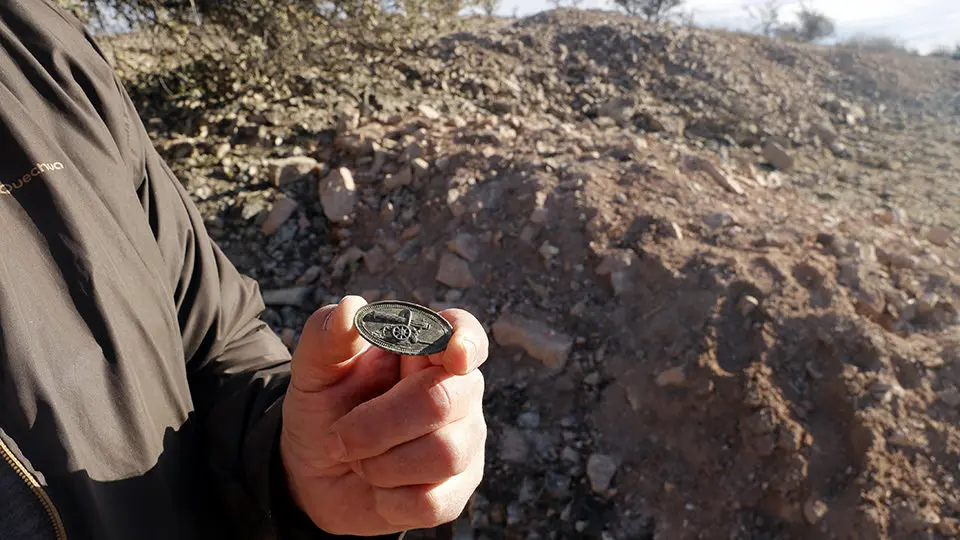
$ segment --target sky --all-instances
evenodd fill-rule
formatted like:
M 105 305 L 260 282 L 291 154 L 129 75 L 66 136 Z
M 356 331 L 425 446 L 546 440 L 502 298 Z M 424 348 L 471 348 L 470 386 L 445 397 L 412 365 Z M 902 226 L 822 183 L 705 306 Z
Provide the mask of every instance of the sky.
M 824 12 L 836 21 L 838 38 L 843 39 L 858 35 L 885 36 L 901 39 L 907 46 L 925 54 L 940 46 L 952 47 L 960 42 L 960 0 L 812 0 L 811 4 L 814 8 Z M 696 25 L 708 27 L 715 26 L 737 29 L 750 29 L 752 22 L 744 6 L 764 4 L 763 0 L 686 0 L 685 9 L 694 11 Z M 551 8 L 548 0 L 502 0 L 501 12 L 511 15 L 516 10 L 520 16 Z M 609 8 L 612 4 L 607 0 L 584 0 L 582 8 Z M 787 0 L 784 10 L 785 15 L 799 7 L 799 2 L 791 3 Z

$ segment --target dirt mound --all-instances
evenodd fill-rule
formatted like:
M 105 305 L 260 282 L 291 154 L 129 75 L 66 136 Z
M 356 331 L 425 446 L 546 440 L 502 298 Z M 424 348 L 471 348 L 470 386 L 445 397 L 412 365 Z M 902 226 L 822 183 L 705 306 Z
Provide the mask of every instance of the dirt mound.
M 309 313 L 346 293 L 470 309 L 489 327 L 496 346 L 488 366 L 489 465 L 485 481 L 457 531 L 464 538 L 945 538 L 957 536 L 960 511 L 956 478 L 960 464 L 960 384 L 957 259 L 957 100 L 960 67 L 948 60 L 871 55 L 775 42 L 751 36 L 647 24 L 611 14 L 559 10 L 493 28 L 439 37 L 388 71 L 397 77 L 367 86 L 344 75 L 337 84 L 356 89 L 277 99 L 253 98 L 221 111 L 198 112 L 188 124 L 148 118 L 165 152 L 198 201 L 211 232 L 241 270 L 259 280 L 269 307 L 263 316 L 292 347 Z M 344 96 L 365 96 L 350 109 Z

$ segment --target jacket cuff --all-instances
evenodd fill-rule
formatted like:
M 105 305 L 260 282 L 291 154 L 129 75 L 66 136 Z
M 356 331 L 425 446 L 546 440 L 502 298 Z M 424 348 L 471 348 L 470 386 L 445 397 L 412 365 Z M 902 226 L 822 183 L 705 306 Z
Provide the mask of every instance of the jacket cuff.
M 280 447 L 279 443 L 282 426 L 282 418 L 276 418 L 276 431 L 269 461 L 268 476 L 269 488 L 265 493 L 269 493 L 268 510 L 270 518 L 270 525 L 275 538 L 279 540 L 334 540 L 360 538 L 355 536 L 345 536 L 329 534 L 318 528 L 309 517 L 295 503 L 290 493 L 286 475 L 280 455 Z M 397 533 L 372 537 L 361 537 L 387 540 L 401 540 L 405 533 Z M 267 414 L 272 415 L 282 411 L 282 400 Z

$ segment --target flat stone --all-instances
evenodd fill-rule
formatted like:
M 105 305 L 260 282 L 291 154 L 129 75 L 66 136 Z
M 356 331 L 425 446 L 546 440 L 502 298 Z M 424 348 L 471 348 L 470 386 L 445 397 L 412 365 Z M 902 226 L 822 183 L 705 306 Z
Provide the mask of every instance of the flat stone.
M 841 284 L 853 288 L 858 288 L 864 275 L 860 264 L 857 260 L 849 259 L 842 259 L 838 262 L 837 281 Z
M 542 322 L 530 320 L 514 314 L 504 314 L 493 324 L 493 332 L 495 340 L 500 346 L 509 347 L 519 347 L 523 349 L 532 357 L 540 361 L 549 368 L 556 370 L 562 370 L 566 363 L 573 347 L 574 341 L 571 337 L 556 331 L 552 329 Z
M 890 252 L 878 247 L 876 250 L 876 256 L 878 261 L 882 264 L 890 266 L 894 268 L 909 269 L 913 269 L 917 267 L 918 261 L 916 257 L 898 252 Z
M 261 230 L 264 235 L 270 236 L 276 233 L 279 228 L 295 213 L 297 206 L 296 201 L 286 197 L 282 197 L 275 202 L 271 210 L 261 225 Z
M 539 232 L 539 227 L 529 224 L 523 228 L 518 236 L 519 240 L 526 244 L 532 244 Z
M 517 424 L 520 428 L 529 429 L 535 429 L 539 427 L 540 423 L 540 416 L 538 412 L 534 411 L 527 411 L 520 414 L 517 419 Z
M 595 453 L 590 455 L 587 462 L 586 471 L 592 489 L 595 493 L 604 494 L 609 490 L 613 479 L 619 466 L 617 460 L 610 456 L 603 454 Z
M 417 158 L 412 161 L 413 173 L 414 180 L 418 182 L 426 178 L 428 174 L 429 170 L 429 163 L 425 160 L 421 158 Z
M 580 462 L 581 458 L 579 452 L 572 448 L 573 447 L 565 446 L 561 452 L 561 459 L 568 462 L 576 464 Z
M 794 159 L 784 148 L 774 141 L 767 141 L 763 148 L 763 157 L 772 165 L 779 170 L 787 171 L 793 168 L 794 164 Z
M 529 219 L 531 223 L 538 224 L 542 224 L 546 223 L 549 217 L 549 212 L 547 208 L 542 207 L 538 207 L 533 210 Z
M 441 114 L 437 110 L 430 106 L 425 104 L 421 104 L 416 108 L 421 115 L 430 120 L 437 120 L 441 118 Z
M 350 170 L 346 168 L 340 168 L 333 171 L 319 184 L 319 195 L 322 208 L 327 218 L 336 223 L 341 223 L 351 219 L 355 209 L 357 199 L 356 186 Z
M 609 100 L 598 108 L 597 112 L 598 116 L 610 118 L 619 123 L 624 123 L 629 122 L 634 113 L 636 105 L 636 99 L 631 96 L 626 96 Z
M 477 281 L 472 274 L 470 267 L 469 262 L 450 252 L 445 252 L 441 257 L 438 270 L 436 277 L 437 281 L 449 287 L 459 289 L 469 288 L 477 285 Z
M 810 133 L 819 138 L 823 145 L 830 146 L 838 139 L 838 133 L 830 122 L 826 121 L 822 121 L 814 124 L 811 128 Z
M 466 233 L 458 233 L 454 239 L 447 244 L 447 248 L 452 252 L 469 261 L 474 261 L 480 256 L 481 248 L 479 241 L 473 235 Z
M 685 373 L 683 367 L 678 366 L 662 372 L 656 377 L 656 384 L 661 387 L 676 386 L 682 386 L 686 381 Z
M 301 306 L 310 295 L 313 289 L 308 286 L 298 286 L 280 289 L 275 289 L 263 291 L 262 296 L 264 304 L 271 306 L 292 306 L 297 307 Z
M 704 223 L 712 229 L 720 229 L 732 225 L 736 223 L 736 219 L 728 213 L 718 212 L 704 217 Z
M 421 156 L 423 153 L 423 149 L 421 145 L 415 142 L 405 148 L 399 157 L 399 161 L 402 163 L 411 163 Z
M 874 222 L 880 225 L 892 225 L 896 223 L 896 217 L 893 211 L 887 210 L 882 210 L 874 213 L 873 218 Z
M 547 261 L 560 254 L 560 250 L 558 247 L 551 245 L 548 241 L 544 241 L 538 250 L 539 254 Z
M 323 271 L 323 267 L 319 265 L 313 265 L 306 270 L 297 280 L 297 284 L 300 285 L 311 284 L 317 280 Z
M 731 178 L 726 174 L 714 163 L 707 159 L 697 159 L 695 162 L 698 169 L 706 173 L 719 185 L 727 191 L 742 196 L 745 192 L 739 182 Z
M 364 258 L 364 252 L 355 246 L 351 246 L 337 257 L 334 261 L 332 276 L 336 278 L 342 276 L 347 266 Z
M 386 191 L 391 191 L 400 187 L 412 185 L 414 179 L 414 175 L 410 166 L 405 165 L 400 167 L 396 173 L 387 176 L 384 181 L 383 186 Z
M 530 446 L 522 431 L 516 428 L 507 426 L 503 428 L 500 439 L 499 457 L 502 461 L 510 463 L 525 463 L 529 455 Z
M 887 439 L 887 443 L 894 446 L 918 449 L 922 449 L 926 447 L 926 442 L 922 436 L 914 436 L 900 430 L 896 430 Z
M 638 262 L 638 258 L 636 254 L 633 250 L 625 249 L 617 250 L 607 256 L 597 269 L 597 274 L 601 276 L 608 276 L 615 296 L 619 296 L 629 291 L 632 284 L 629 268 Z
M 935 227 L 926 232 L 926 236 L 927 240 L 936 245 L 941 246 L 945 246 L 949 245 L 952 235 L 952 231 L 943 227 Z
M 321 167 L 319 162 L 312 158 L 304 156 L 295 156 L 287 158 L 272 160 L 267 163 L 267 171 L 272 183 L 278 187 L 297 181 L 314 172 L 320 173 Z
M 389 261 L 386 252 L 379 246 L 377 246 L 364 253 L 364 263 L 366 268 L 369 273 L 374 275 L 382 273 L 387 268 Z
M 934 292 L 924 293 L 920 298 L 917 299 L 917 308 L 919 314 L 929 314 L 936 308 L 940 301 L 940 296 Z

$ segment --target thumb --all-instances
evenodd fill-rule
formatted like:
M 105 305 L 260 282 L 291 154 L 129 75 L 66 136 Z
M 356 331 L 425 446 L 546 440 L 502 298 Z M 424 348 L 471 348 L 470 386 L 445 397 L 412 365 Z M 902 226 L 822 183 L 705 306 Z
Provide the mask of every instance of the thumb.
M 302 392 L 315 392 L 320 391 L 340 381 L 349 371 L 354 359 L 369 346 L 361 337 L 354 325 L 354 318 L 358 310 L 366 304 L 365 300 L 358 296 L 346 296 L 336 305 L 328 305 L 314 312 L 306 323 L 291 363 L 291 384 Z

